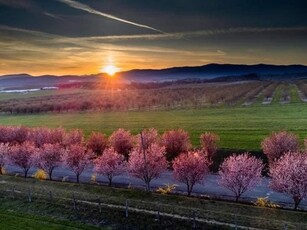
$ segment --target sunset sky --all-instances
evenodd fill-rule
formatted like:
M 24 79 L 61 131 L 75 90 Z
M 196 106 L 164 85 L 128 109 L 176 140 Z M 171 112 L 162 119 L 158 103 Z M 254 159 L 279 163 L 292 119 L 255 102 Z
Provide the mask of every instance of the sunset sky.
M 307 64 L 307 16 L 306 12 L 307 0 L 169 0 L 37 0 L 0 0 L 0 75 L 18 73 L 28 73 L 33 75 L 52 74 L 60 75 L 71 74 L 90 74 L 102 72 L 106 66 L 114 66 L 121 70 L 152 68 L 162 68 L 176 66 L 194 66 L 212 63 L 233 63 L 254 64 L 259 63 L 282 64 Z

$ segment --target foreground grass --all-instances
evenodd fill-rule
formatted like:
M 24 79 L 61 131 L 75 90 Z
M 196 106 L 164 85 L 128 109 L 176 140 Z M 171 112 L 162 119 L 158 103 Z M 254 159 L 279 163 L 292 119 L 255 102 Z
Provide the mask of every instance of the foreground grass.
M 95 230 L 102 229 L 96 227 L 87 225 L 80 223 L 77 224 L 69 221 L 65 221 L 60 219 L 54 218 L 43 217 L 36 215 L 27 214 L 12 210 L 12 209 L 8 210 L 4 208 L 5 204 L 2 203 L 0 207 L 0 229 L 11 230 L 21 229 L 25 230 L 29 229 L 30 230 L 42 230 L 40 229 L 49 230 Z
M 285 224 L 291 229 L 306 229 L 307 225 L 307 213 L 279 209 L 261 208 L 246 204 L 219 201 L 174 195 L 162 195 L 154 193 L 146 193 L 140 190 L 132 189 L 112 188 L 94 185 L 44 181 L 39 181 L 32 179 L 17 178 L 9 176 L 0 176 L 1 185 L 0 192 L 0 215 L 5 211 L 12 210 L 16 213 L 24 213 L 36 216 L 42 216 L 94 224 L 98 226 L 111 227 L 119 230 L 123 226 L 130 226 L 132 230 L 137 226 L 142 229 L 149 227 L 146 229 L 157 229 L 162 226 L 168 229 L 191 229 L 191 216 L 194 211 L 198 220 L 210 221 L 210 225 L 205 222 L 198 221 L 197 226 L 201 229 L 215 229 L 215 225 L 222 229 L 232 228 L 235 223 L 241 226 L 252 227 L 260 229 L 281 229 Z M 129 218 L 125 218 L 125 203 L 128 202 L 129 208 Z M 161 223 L 157 223 L 157 210 L 160 210 L 161 216 Z M 31 188 L 32 196 L 32 202 L 28 202 L 28 192 Z M 72 197 L 77 198 L 76 207 L 73 208 Z M 162 213 L 170 213 L 166 218 Z M 99 212 L 98 199 L 101 203 Z M 52 193 L 52 200 L 50 197 L 50 190 Z M 139 211 L 132 211 L 132 208 Z M 225 223 L 223 225 L 216 223 Z
M 43 126 L 54 127 L 62 126 L 69 129 L 76 128 L 83 129 L 87 136 L 93 131 L 98 131 L 103 132 L 109 135 L 115 130 L 119 128 L 129 129 L 135 134 L 144 128 L 153 127 L 157 128 L 161 133 L 170 129 L 183 128 L 189 132 L 194 145 L 199 145 L 199 138 L 200 134 L 206 131 L 216 132 L 221 138 L 220 147 L 228 149 L 259 150 L 261 140 L 273 131 L 286 130 L 291 131 L 299 135 L 301 140 L 306 137 L 307 117 L 307 104 L 303 103 L 295 102 L 281 105 L 279 101 L 270 105 L 256 105 L 248 107 L 217 107 L 197 109 L 162 111 L 150 111 L 110 112 L 100 113 L 96 112 L 78 113 L 52 114 L 22 115 L 0 115 L 0 124 L 9 125 Z

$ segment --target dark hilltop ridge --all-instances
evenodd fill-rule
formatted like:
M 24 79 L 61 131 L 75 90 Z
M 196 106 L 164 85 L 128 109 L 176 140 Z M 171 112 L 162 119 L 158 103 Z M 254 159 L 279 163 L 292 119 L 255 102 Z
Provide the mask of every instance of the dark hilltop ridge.
M 175 67 L 163 69 L 136 69 L 117 73 L 117 80 L 124 82 L 155 82 L 176 81 L 180 81 L 184 80 L 189 81 L 200 81 L 204 82 L 209 81 L 227 81 L 250 80 L 295 80 L 307 78 L 307 66 L 301 65 L 275 65 L 261 64 L 253 65 L 231 64 L 207 64 L 209 65 L 197 66 L 193 66 Z M 48 87 L 64 84 L 78 82 L 93 82 L 100 81 L 106 78 L 108 76 L 102 73 L 89 75 L 74 75 L 56 76 L 52 75 L 32 76 L 24 73 L 22 74 L 13 74 L 0 76 L 0 90 L 9 88 Z

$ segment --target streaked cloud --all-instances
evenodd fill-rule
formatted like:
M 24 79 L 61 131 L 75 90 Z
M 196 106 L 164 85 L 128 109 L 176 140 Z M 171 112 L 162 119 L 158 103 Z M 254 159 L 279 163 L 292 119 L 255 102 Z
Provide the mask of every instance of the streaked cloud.
M 166 33 L 162 31 L 153 27 L 146 25 L 130 21 L 113 15 L 109 14 L 96 10 L 89 6 L 76 1 L 70 0 L 56 0 L 58 1 L 66 4 L 70 6 L 71 7 L 88 12 L 89 13 L 101 16 L 107 18 L 111 19 L 124 23 L 139 27 L 151 30 L 157 32 L 162 33 Z
M 209 63 L 234 63 L 253 64 L 262 62 L 276 64 L 307 64 L 307 45 L 306 41 L 307 31 L 307 19 L 305 15 L 306 1 L 302 0 L 292 0 L 278 1 L 268 1 L 250 0 L 248 4 L 243 0 L 230 1 L 226 0 L 219 0 L 218 4 L 212 1 L 195 0 L 191 1 L 161 0 L 150 1 L 138 0 L 129 1 L 125 0 L 22 0 L 0 0 L 0 66 L 0 74 L 22 72 L 26 72 L 37 75 L 42 74 L 88 74 L 98 72 L 110 59 L 122 70 L 137 68 L 160 68 L 184 65 L 201 65 Z
M 153 35 L 149 34 L 130 36 L 120 36 L 112 37 L 108 36 L 80 37 L 75 38 L 36 31 L 5 26 L 0 26 L 0 46 L 1 52 L 0 61 L 1 65 L 0 74 L 26 72 L 36 75 L 45 74 L 87 74 L 99 72 L 102 66 L 106 64 L 111 57 L 119 68 L 126 70 L 136 68 L 163 68 L 171 66 L 190 65 L 200 65 L 213 62 L 218 63 L 243 63 L 250 64 L 262 62 L 280 64 L 293 63 L 301 62 L 307 64 L 307 60 L 303 58 L 305 47 L 300 46 L 300 50 L 294 50 L 293 46 L 299 46 L 300 42 L 289 46 L 285 46 L 280 50 L 276 40 L 268 39 L 262 40 L 262 34 L 293 32 L 298 33 L 305 32 L 307 28 L 289 28 L 269 29 L 253 28 L 248 29 L 242 28 L 212 31 L 200 31 Z M 241 38 L 243 33 L 247 34 L 240 43 L 240 49 L 234 47 L 231 40 L 227 39 L 227 34 L 236 35 Z M 268 43 L 269 49 L 262 48 L 262 43 Z M 177 39 L 182 36 L 191 40 Z M 195 42 L 194 39 L 200 39 L 201 42 Z M 223 43 L 218 41 L 223 38 Z M 250 41 L 251 37 L 256 39 Z
M 176 40 L 184 38 L 202 37 L 207 36 L 225 35 L 230 34 L 254 33 L 294 33 L 292 32 L 299 33 L 307 33 L 307 27 L 279 27 L 275 28 L 271 27 L 269 28 L 234 28 L 224 29 L 210 30 L 190 31 L 173 33 L 161 34 L 148 34 L 126 35 L 122 35 L 100 36 L 78 37 L 74 38 L 68 38 L 71 40 L 78 40 L 97 41 L 95 42 L 104 41 L 109 41 L 132 40 L 167 40 L 171 39 Z
M 63 20 L 62 18 L 54 14 L 47 12 L 43 12 L 43 14 L 49 17 L 56 19 Z

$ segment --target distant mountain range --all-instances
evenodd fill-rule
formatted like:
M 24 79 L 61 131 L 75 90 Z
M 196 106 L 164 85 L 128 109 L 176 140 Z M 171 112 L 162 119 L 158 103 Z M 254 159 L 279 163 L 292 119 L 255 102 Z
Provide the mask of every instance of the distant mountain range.
M 192 79 L 211 80 L 215 79 L 218 81 L 236 80 L 237 79 L 244 80 L 245 75 L 248 81 L 248 76 L 253 75 L 253 79 L 264 80 L 290 80 L 307 78 L 307 66 L 301 65 L 269 65 L 265 64 L 251 65 L 223 64 L 208 64 L 208 65 L 189 67 L 176 67 L 156 70 L 154 69 L 138 69 L 116 73 L 119 81 L 128 82 L 154 82 L 173 81 L 187 79 Z M 38 76 L 35 77 L 27 74 L 14 74 L 8 75 L 0 76 L 0 89 L 11 88 L 18 88 L 41 87 L 55 86 L 59 84 L 64 84 L 78 82 L 89 82 L 102 81 L 106 78 L 106 74 L 98 74 L 77 76 L 73 75 L 59 76 L 48 75 Z
M 3 89 L 11 89 L 30 88 L 34 88 L 51 87 L 56 86 L 62 84 L 89 82 L 93 82 L 98 80 L 99 79 L 99 75 L 92 75 L 78 76 L 74 75 L 56 76 L 51 75 L 33 76 L 26 74 L 11 74 L 13 75 L 8 75 L 0 76 L 0 90 Z

